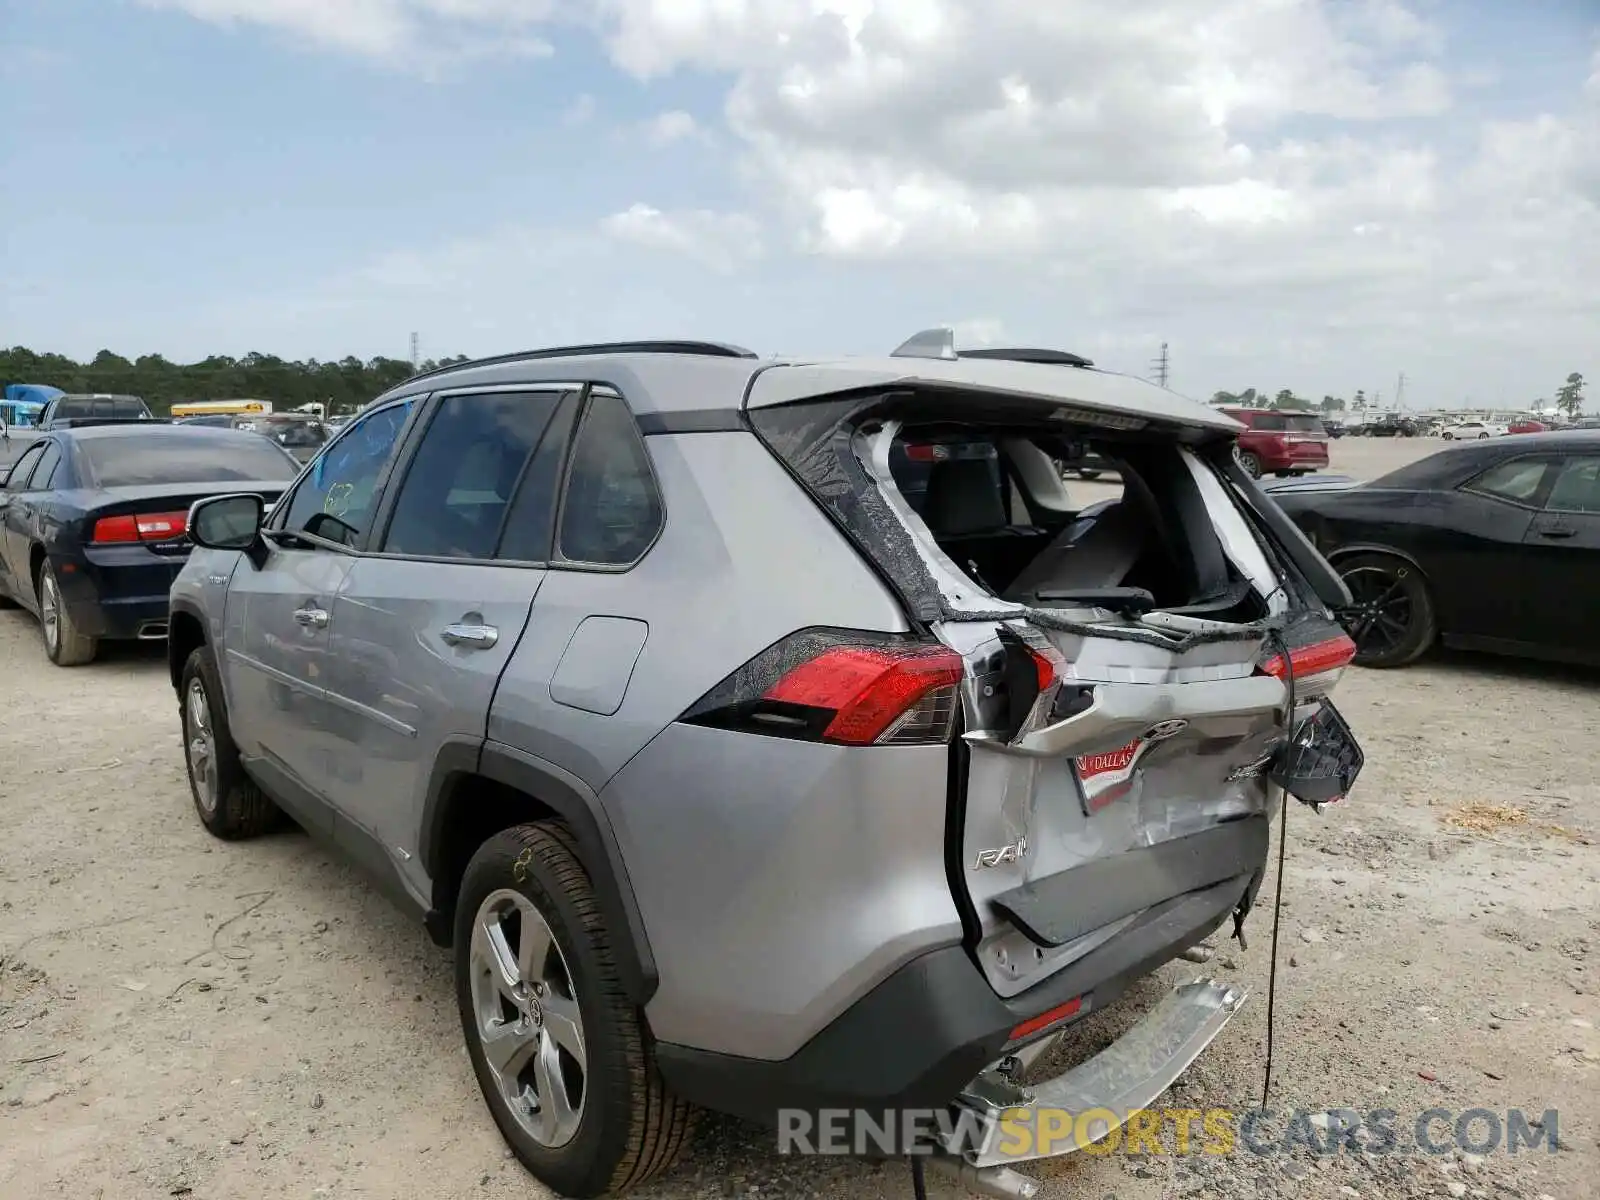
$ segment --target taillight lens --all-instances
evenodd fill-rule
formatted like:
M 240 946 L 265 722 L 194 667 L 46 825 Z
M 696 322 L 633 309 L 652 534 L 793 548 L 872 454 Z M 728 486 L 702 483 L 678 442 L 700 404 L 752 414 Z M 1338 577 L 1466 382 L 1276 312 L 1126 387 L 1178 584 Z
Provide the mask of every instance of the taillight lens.
M 94 523 L 90 541 L 95 544 L 108 544 L 170 541 L 184 536 L 186 530 L 187 512 L 139 514 L 100 518 Z
M 1292 664 L 1296 694 L 1300 697 L 1328 694 L 1356 654 L 1356 645 L 1346 634 L 1340 634 L 1289 648 L 1289 664 L 1279 653 L 1263 663 L 1260 670 L 1279 679 L 1286 679 Z
M 685 713 L 682 719 L 691 723 L 853 746 L 929 744 L 949 741 L 954 724 L 963 670 L 961 656 L 941 645 L 832 630 L 806 630 L 785 639 L 724 680 Z

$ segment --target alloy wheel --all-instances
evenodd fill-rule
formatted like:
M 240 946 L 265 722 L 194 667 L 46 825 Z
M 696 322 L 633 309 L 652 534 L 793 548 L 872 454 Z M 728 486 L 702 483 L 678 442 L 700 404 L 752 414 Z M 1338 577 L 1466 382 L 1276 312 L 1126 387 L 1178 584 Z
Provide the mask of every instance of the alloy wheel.
M 61 602 L 58 586 L 50 570 L 47 568 L 42 572 L 40 590 L 40 614 L 44 640 L 49 651 L 53 654 L 58 650 L 60 635 L 60 610 Z
M 1411 593 L 1407 587 L 1409 568 L 1403 565 L 1390 566 L 1364 565 L 1350 570 L 1343 578 L 1352 596 L 1352 605 L 1341 613 L 1342 622 L 1362 657 L 1380 657 L 1397 649 L 1410 634 L 1415 616 Z
M 571 1141 L 579 1127 L 587 1092 L 587 1059 L 583 1024 L 570 969 L 549 925 L 530 900 L 518 891 L 502 889 L 492 892 L 479 907 L 473 926 L 469 957 L 472 1000 L 477 1032 L 487 1066 L 517 1123 L 538 1143 L 554 1150 Z
M 216 771 L 215 738 L 208 701 L 203 684 L 199 678 L 193 678 L 186 693 L 185 726 L 189 770 L 204 813 L 210 814 L 216 810 L 218 784 Z

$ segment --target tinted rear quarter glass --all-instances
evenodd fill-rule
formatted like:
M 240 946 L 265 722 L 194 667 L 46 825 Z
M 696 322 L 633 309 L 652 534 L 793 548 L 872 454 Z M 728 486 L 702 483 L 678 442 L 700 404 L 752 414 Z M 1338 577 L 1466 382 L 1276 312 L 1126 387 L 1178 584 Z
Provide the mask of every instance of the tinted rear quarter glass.
M 97 486 L 105 487 L 235 481 L 287 481 L 297 473 L 298 465 L 273 444 L 252 435 L 172 436 L 142 432 L 134 436 L 87 438 L 80 441 L 80 451 Z
M 1521 504 L 1529 504 L 1538 492 L 1550 463 L 1540 459 L 1515 459 L 1493 466 L 1464 485 L 1465 490 Z
M 568 474 L 558 544 L 562 558 L 578 564 L 625 566 L 637 561 L 652 543 L 661 525 L 664 511 L 652 477 L 648 456 L 633 415 L 621 397 L 605 394 L 593 395 L 581 421 Z
M 1585 513 L 1600 513 L 1600 456 L 1570 459 L 1564 464 L 1546 503 L 1547 508 L 1555 511 Z

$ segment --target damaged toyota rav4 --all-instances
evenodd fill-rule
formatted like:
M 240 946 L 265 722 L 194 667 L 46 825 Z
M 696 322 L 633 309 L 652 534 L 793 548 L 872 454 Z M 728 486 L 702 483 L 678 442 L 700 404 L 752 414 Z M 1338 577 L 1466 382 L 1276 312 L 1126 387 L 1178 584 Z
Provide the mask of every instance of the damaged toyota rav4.
M 651 342 L 559 348 L 455 365 L 410 379 L 343 428 L 267 513 L 255 495 L 213 496 L 188 514 L 195 551 L 171 592 L 170 657 L 194 802 L 203 825 L 227 840 L 265 832 L 285 814 L 356 859 L 453 954 L 461 1027 L 486 1104 L 509 1145 L 534 1176 L 568 1197 L 620 1193 L 658 1173 L 686 1146 L 694 1112 L 709 1108 L 776 1125 L 783 1110 L 941 1111 L 992 1128 L 1000 1113 L 1147 1106 L 1217 1035 L 1243 1001 L 1242 990 L 1200 979 L 1175 989 L 1107 1050 L 1053 1079 L 1027 1073 L 1062 1031 L 1218 930 L 1242 935 L 1266 873 L 1270 823 L 1286 795 L 1320 807 L 1349 791 L 1362 754 L 1328 696 L 1354 650 L 1331 614 L 1350 601 L 1337 576 L 1235 461 L 1236 422 L 1212 409 L 1057 351 L 956 351 L 947 331 L 928 331 L 884 358 L 769 360 L 721 343 Z M 1023 1195 L 1016 1155 L 983 1139 L 933 1147 L 975 1190 Z M 1116 484 L 1064 483 L 1060 466 L 1093 455 L 1116 470 Z

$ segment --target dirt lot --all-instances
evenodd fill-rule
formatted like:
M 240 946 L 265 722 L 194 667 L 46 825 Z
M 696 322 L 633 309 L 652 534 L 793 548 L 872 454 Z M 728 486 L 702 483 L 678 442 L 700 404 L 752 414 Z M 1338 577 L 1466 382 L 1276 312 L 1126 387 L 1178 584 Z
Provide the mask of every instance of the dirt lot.
M 0 1197 L 262 1197 L 493 1198 L 543 1195 L 507 1156 L 481 1105 L 460 1040 L 446 958 L 349 870 L 294 833 L 234 847 L 211 842 L 195 820 L 181 768 L 175 704 L 159 656 L 131 651 L 70 672 L 46 664 L 33 622 L 0 612 L 0 994 Z M 1600 785 L 1600 676 L 1451 656 L 1399 673 L 1351 673 L 1339 696 L 1369 755 L 1356 796 L 1322 817 L 1291 806 L 1272 1108 L 1395 1110 L 1402 1141 L 1426 1108 L 1558 1111 L 1560 1150 L 1472 1155 L 1374 1154 L 1076 1158 L 1055 1166 L 1046 1197 L 1293 1196 L 1592 1197 L 1600 1169 Z M 910 1195 L 904 1166 L 777 1158 L 764 1135 L 712 1120 L 687 1164 L 651 1196 L 755 1195 L 839 1198 Z M 1254 999 L 1173 1093 L 1179 1107 L 1249 1109 L 1260 1097 L 1271 921 L 1269 912 L 1252 919 L 1249 951 L 1224 942 L 1209 967 L 1170 966 L 1168 980 L 1210 972 L 1250 986 Z M 1334 470 L 1371 477 L 1439 442 L 1347 440 L 1334 444 Z M 1150 987 L 1082 1032 L 1091 1041 L 1155 990 Z

